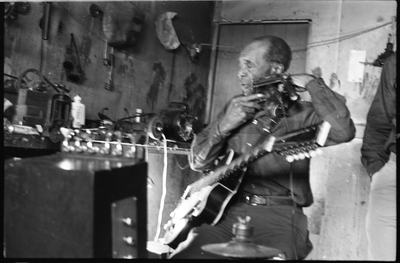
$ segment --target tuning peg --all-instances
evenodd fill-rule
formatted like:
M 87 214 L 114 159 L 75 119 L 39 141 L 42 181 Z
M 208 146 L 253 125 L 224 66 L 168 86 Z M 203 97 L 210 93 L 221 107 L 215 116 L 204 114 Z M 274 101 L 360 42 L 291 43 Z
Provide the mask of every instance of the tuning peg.
M 322 155 L 323 151 L 322 153 L 322 150 L 319 148 L 316 149 L 316 154 L 318 155 Z
M 310 154 L 308 152 L 304 152 L 305 157 L 307 158 L 311 158 Z
M 93 138 L 95 135 L 90 130 L 86 130 L 86 138 L 87 144 L 86 142 L 87 152 L 91 154 L 96 153 L 98 153 L 100 151 L 99 147 L 93 145 Z
M 123 154 L 122 150 L 122 146 L 121 141 L 122 135 L 121 131 L 115 131 L 114 134 L 116 138 L 117 142 L 117 144 L 116 144 L 114 149 L 112 151 L 112 155 L 114 155 L 119 156 Z
M 64 127 L 60 127 L 60 131 L 62 135 L 63 135 L 65 139 L 69 139 L 70 137 L 71 131 L 73 131 L 69 129 Z
M 77 137 L 79 136 L 74 136 L 75 143 L 74 144 L 74 148 L 75 152 L 78 152 L 79 153 L 83 151 L 83 149 L 82 149 L 80 141 L 81 141 L 81 138 Z
M 300 160 L 306 159 L 305 158 L 305 154 L 300 152 L 300 153 L 297 154 Z
M 60 131 L 64 138 L 63 143 L 62 141 L 61 151 L 64 152 L 71 152 L 69 151 L 73 150 L 73 146 L 71 150 L 71 147 L 69 145 L 69 139 L 71 139 L 72 135 L 72 130 L 69 129 L 64 127 L 60 127 Z
M 286 156 L 286 160 L 291 163 L 292 161 L 293 163 L 294 159 L 291 155 L 287 155 L 289 156 Z
M 88 141 L 90 142 L 87 142 L 87 152 L 91 154 L 99 153 L 100 151 L 99 147 L 95 146 L 93 146 L 93 142 L 92 141 Z
M 135 138 L 136 134 L 130 133 L 126 133 L 124 136 L 128 137 L 130 143 L 132 144 L 129 150 L 125 150 L 123 154 L 126 157 L 131 158 L 135 156 L 136 149 L 135 142 Z
M 309 150 L 309 154 L 311 157 L 315 157 L 317 154 L 315 150 L 311 150 L 310 152 Z
M 105 155 L 110 153 L 110 144 L 107 140 L 104 144 L 104 146 L 100 149 L 99 153 L 100 151 L 100 153 Z
M 112 132 L 106 130 L 101 132 L 105 135 L 105 139 L 104 146 L 100 149 L 99 153 L 100 151 L 100 153 L 105 155 L 110 154 L 111 144 L 110 146 L 110 141 L 112 137 Z
M 105 137 L 106 141 L 110 141 L 112 137 L 113 133 L 110 131 L 108 131 L 105 133 Z
M 70 151 L 70 147 L 68 143 L 68 140 L 64 140 L 62 144 L 62 148 L 61 151 L 64 152 L 68 152 Z
M 114 131 L 114 135 L 117 141 L 121 141 L 122 137 L 122 132 L 120 131 Z
M 87 149 L 87 152 L 91 154 L 95 152 L 92 141 L 90 141 L 92 140 L 88 141 L 86 145 Z

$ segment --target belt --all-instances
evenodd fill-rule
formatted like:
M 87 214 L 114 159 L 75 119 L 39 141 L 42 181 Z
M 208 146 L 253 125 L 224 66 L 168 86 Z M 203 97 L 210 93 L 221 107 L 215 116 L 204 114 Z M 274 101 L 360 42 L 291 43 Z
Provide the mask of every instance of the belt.
M 250 194 L 239 194 L 238 201 L 241 203 L 245 203 L 249 205 L 256 206 L 265 206 L 286 205 L 295 206 L 298 208 L 302 208 L 289 197 L 284 196 L 280 197 L 276 196 L 275 197 L 267 196 L 262 196 Z

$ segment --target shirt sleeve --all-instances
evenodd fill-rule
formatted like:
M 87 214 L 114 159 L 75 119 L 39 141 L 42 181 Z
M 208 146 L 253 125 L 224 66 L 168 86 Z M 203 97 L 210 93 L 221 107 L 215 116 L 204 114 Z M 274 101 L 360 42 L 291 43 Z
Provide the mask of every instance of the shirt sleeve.
M 324 120 L 330 123 L 331 127 L 327 140 L 325 144 L 327 146 L 351 141 L 355 136 L 356 129 L 349 110 L 346 105 L 346 99 L 341 95 L 327 87 L 322 78 L 318 78 L 311 81 L 306 87 L 311 96 L 312 102 L 318 116 Z
M 389 151 L 386 151 L 384 146 L 390 136 L 392 129 L 392 121 L 395 117 L 396 113 L 396 56 L 393 55 L 387 59 L 383 67 L 380 82 L 376 93 L 367 115 L 366 126 L 364 133 L 363 142 L 361 149 L 361 162 L 366 168 L 370 176 L 382 168 L 382 166 L 389 160 Z
M 226 147 L 225 143 L 230 134 L 224 134 L 220 132 L 219 126 L 219 122 L 221 118 L 226 110 L 226 106 L 218 116 L 217 116 L 216 120 L 212 122 L 203 130 L 199 133 L 194 136 L 191 147 L 189 157 L 189 163 L 191 168 L 196 171 L 203 171 L 208 168 L 212 167 L 215 159 L 222 155 Z

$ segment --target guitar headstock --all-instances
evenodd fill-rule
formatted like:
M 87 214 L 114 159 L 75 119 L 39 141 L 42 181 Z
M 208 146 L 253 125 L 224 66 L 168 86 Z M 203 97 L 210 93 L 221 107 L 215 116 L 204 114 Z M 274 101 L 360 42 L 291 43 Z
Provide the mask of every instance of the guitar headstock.
M 311 158 L 316 156 L 322 154 L 320 147 L 324 146 L 330 130 L 331 126 L 328 121 L 323 121 L 321 124 L 314 125 L 292 132 L 281 137 L 276 138 L 274 143 L 273 150 L 279 153 L 280 155 L 285 156 L 288 162 L 292 162 L 296 160 L 301 160 L 307 158 Z

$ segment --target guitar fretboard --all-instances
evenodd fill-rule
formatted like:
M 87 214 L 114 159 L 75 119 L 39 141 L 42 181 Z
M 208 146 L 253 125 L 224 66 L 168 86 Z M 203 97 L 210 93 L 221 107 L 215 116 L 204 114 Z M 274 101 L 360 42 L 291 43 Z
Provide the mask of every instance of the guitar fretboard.
M 190 185 L 190 193 L 196 192 L 205 187 L 213 185 L 228 177 L 232 176 L 232 174 L 241 172 L 252 162 L 271 151 L 275 140 L 275 136 L 269 136 L 266 141 L 259 146 L 253 149 L 249 152 L 235 159 L 229 164 L 225 166 L 218 168 L 210 174 L 203 178 L 195 182 Z
M 330 124 L 325 121 L 324 122 L 297 130 L 280 137 L 268 136 L 262 144 L 239 157 L 235 159 L 229 164 L 218 168 L 206 176 L 188 186 L 189 193 L 199 192 L 204 187 L 213 185 L 228 177 L 239 180 L 242 178 L 240 177 L 236 177 L 232 175 L 245 170 L 248 165 L 264 155 L 273 151 L 279 152 L 282 155 L 288 155 L 311 151 L 321 146 L 323 146 L 330 130 Z

